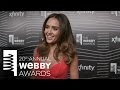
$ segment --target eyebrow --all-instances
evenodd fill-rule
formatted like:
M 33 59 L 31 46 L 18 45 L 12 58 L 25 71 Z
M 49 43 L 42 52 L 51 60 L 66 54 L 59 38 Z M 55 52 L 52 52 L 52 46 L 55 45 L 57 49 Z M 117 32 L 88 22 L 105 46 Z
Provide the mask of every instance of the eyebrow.
M 58 28 L 59 30 L 59 27 L 57 26 L 51 26 L 54 28 Z
M 58 26 L 52 26 L 54 28 L 61 28 Z M 50 25 L 45 24 L 47 25 L 45 26 L 50 26 Z

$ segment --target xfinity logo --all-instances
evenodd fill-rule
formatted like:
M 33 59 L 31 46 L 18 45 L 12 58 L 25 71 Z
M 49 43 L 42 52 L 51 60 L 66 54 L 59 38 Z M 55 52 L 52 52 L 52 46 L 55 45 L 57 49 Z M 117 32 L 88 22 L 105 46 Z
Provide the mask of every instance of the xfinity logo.
M 17 76 L 17 50 L 3 50 L 3 70 L 9 70 L 14 72 L 14 76 Z
M 89 71 L 93 71 L 95 68 L 95 66 L 89 65 L 84 65 L 80 64 L 78 67 L 79 71 L 83 71 L 84 70 Z
M 119 39 L 116 35 L 113 39 L 112 37 L 112 42 L 117 43 L 115 42 L 120 42 L 120 37 Z
M 11 17 L 20 16 L 24 16 L 24 12 L 18 11 L 20 12 L 11 11 L 13 12 L 9 13 L 10 18 Z
M 94 14 L 95 11 L 77 11 L 78 14 Z

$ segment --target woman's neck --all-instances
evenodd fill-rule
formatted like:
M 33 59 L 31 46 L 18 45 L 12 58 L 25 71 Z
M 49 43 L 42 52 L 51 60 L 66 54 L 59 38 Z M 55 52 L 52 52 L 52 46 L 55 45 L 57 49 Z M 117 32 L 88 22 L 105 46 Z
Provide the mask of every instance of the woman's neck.
M 53 44 L 55 45 L 50 45 L 50 53 L 53 53 L 55 49 L 57 46 L 57 44 Z

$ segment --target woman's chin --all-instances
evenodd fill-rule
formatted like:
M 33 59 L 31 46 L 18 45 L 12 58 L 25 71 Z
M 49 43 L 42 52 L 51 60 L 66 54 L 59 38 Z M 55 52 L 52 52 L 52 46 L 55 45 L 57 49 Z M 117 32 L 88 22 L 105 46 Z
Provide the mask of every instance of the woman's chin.
M 56 42 L 47 42 L 47 43 L 52 45 L 56 44 Z
M 47 41 L 48 45 L 49 44 L 55 43 L 52 41 Z

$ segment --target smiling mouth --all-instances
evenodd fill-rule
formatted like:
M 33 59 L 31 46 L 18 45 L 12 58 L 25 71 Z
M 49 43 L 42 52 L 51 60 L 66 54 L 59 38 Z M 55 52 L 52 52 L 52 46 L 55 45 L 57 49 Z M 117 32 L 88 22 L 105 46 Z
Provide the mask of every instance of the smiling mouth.
M 47 38 L 48 40 L 52 40 L 54 36 L 47 36 Z

